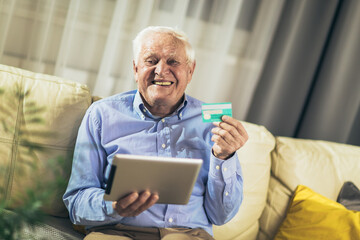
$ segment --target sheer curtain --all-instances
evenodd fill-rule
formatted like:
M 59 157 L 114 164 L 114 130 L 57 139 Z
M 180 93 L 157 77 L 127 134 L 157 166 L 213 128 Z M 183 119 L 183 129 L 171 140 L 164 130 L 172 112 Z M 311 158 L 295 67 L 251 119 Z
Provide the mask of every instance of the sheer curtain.
M 246 115 L 268 52 L 284 4 L 284 0 L 117 0 L 0 0 L 0 63 L 30 70 L 58 76 L 89 85 L 93 95 L 106 96 L 136 88 L 132 70 L 132 40 L 138 31 L 149 25 L 160 25 L 176 27 L 186 31 L 196 51 L 197 67 L 192 81 L 187 91 L 191 95 L 206 102 L 233 101 L 234 116 L 242 120 Z

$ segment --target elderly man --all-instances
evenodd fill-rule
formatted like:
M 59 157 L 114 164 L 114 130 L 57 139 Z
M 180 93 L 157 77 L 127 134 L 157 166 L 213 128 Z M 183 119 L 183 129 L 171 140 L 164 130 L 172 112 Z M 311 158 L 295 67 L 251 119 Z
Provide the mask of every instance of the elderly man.
M 245 130 L 239 121 L 227 116 L 222 116 L 222 122 L 212 124 L 202 122 L 201 113 L 201 102 L 185 94 L 185 89 L 190 82 L 195 69 L 194 51 L 183 32 L 167 27 L 148 27 L 139 33 L 133 43 L 134 52 L 133 71 L 139 89 L 132 91 L 118 94 L 93 103 L 88 110 L 80 127 L 74 155 L 72 172 L 66 192 L 63 198 L 73 223 L 87 226 L 88 235 L 84 239 L 212 239 L 212 224 L 221 225 L 230 220 L 237 212 L 242 200 L 242 171 L 235 151 L 244 145 L 248 137 Z M 189 201 L 188 205 L 156 204 L 159 196 L 148 191 L 139 193 L 135 192 L 115 202 L 104 201 L 103 198 L 113 156 L 117 153 L 203 159 L 203 164 Z

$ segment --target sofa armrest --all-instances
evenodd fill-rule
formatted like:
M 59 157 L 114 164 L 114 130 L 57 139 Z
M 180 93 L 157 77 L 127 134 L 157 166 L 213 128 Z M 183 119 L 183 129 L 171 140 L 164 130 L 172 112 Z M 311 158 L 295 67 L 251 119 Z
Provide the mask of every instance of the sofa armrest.
M 259 219 L 265 206 L 270 176 L 271 158 L 271 152 L 275 145 L 275 138 L 265 127 L 258 125 L 245 122 L 242 122 L 249 136 L 249 140 L 242 148 L 237 151 L 238 157 L 242 168 L 244 185 L 244 195 L 242 204 L 238 212 L 233 219 L 224 225 L 220 226 L 214 226 L 214 236 L 216 240 L 235 239 L 242 239 L 247 240 L 256 239 L 259 228 Z

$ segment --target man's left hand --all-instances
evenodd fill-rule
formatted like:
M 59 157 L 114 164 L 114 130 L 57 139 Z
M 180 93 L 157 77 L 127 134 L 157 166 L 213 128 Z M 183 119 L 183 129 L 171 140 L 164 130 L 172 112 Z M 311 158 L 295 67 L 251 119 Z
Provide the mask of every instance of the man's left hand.
M 225 115 L 221 118 L 223 122 L 218 122 L 212 123 L 216 126 L 212 130 L 213 135 L 211 140 L 214 142 L 213 148 L 212 149 L 214 156 L 220 159 L 225 160 L 232 156 L 233 154 L 245 144 L 248 139 L 248 135 L 245 129 L 241 123 L 237 120 L 231 117 Z

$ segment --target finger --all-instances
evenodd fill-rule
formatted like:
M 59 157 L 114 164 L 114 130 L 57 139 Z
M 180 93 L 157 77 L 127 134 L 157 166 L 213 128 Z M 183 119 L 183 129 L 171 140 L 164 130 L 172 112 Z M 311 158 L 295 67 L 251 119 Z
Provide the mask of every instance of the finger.
M 234 128 L 229 125 L 225 128 L 227 129 L 218 127 L 212 129 L 212 133 L 221 137 L 225 142 L 228 145 L 234 146 L 236 148 L 238 144 L 239 146 L 239 140 L 240 142 L 241 138 L 240 134 L 236 134 Z M 224 122 L 221 126 L 225 125 L 225 123 Z M 235 133 L 231 133 L 232 130 Z M 235 136 L 232 135 L 234 134 Z M 215 139 L 217 139 L 216 137 Z
M 223 116 L 222 117 L 223 122 L 213 122 L 213 125 L 224 129 L 229 131 L 234 137 L 237 137 L 239 135 L 244 136 L 242 137 L 247 138 L 247 133 L 241 122 L 233 118 L 226 115 L 225 115 Z
M 215 144 L 213 145 L 218 145 L 223 152 L 230 152 L 230 151 L 234 152 L 236 150 L 234 146 L 225 141 L 225 140 L 222 136 L 218 135 L 216 135 L 214 134 L 211 139 Z
M 226 122 L 230 124 L 230 125 L 234 125 L 235 126 L 239 121 L 234 118 L 231 117 L 226 115 L 222 115 L 224 116 L 221 116 L 221 121 L 217 122 L 213 122 L 213 125 L 218 126 L 223 122 Z
M 134 212 L 134 216 L 137 216 L 138 215 L 152 206 L 158 201 L 159 197 L 157 194 L 152 194 L 142 206 L 141 206 Z
M 223 118 L 221 119 L 224 121 L 219 123 L 222 127 L 223 123 L 226 123 L 234 127 L 235 127 L 236 130 L 237 128 L 237 132 L 246 139 L 248 138 L 248 136 L 247 132 L 245 128 L 241 123 L 241 122 L 234 118 L 225 115 L 221 117 Z
M 223 116 L 222 118 L 225 121 L 217 123 L 218 127 L 228 131 L 235 139 L 235 142 L 240 144 L 239 148 L 240 147 L 244 145 L 248 139 L 248 135 L 247 132 L 241 122 L 231 117 L 227 116 Z M 234 142 L 230 139 L 226 139 L 225 137 L 226 141 L 230 144 Z
M 211 140 L 214 141 L 213 150 L 215 157 L 217 157 L 221 159 L 225 159 L 236 151 L 236 149 L 234 148 L 226 142 L 225 141 L 221 136 L 217 135 L 213 135 Z
M 230 135 L 234 138 L 238 140 L 239 138 L 240 140 L 241 134 L 238 129 L 234 126 L 226 122 L 221 122 L 219 125 L 220 128 L 228 132 L 229 132 Z
M 149 191 L 145 191 L 141 193 L 137 199 L 137 200 L 127 207 L 121 211 L 122 215 L 125 216 L 134 216 L 134 215 L 143 204 L 147 201 L 150 196 L 151 195 Z
M 226 132 L 219 131 L 219 134 L 224 138 L 226 142 L 232 145 L 237 149 L 238 149 L 244 145 L 248 139 L 248 137 L 247 133 L 244 128 L 244 132 L 240 127 L 238 128 L 234 127 L 234 126 L 229 124 L 225 122 L 222 122 L 219 126 L 230 134 L 226 134 Z M 240 123 L 239 122 L 240 125 L 239 126 L 242 124 Z
M 138 196 L 139 196 L 137 192 L 134 192 L 121 199 L 116 202 L 116 208 L 123 209 L 127 208 L 130 205 L 137 200 Z
M 222 121 L 225 122 L 226 122 L 230 124 L 235 126 L 239 123 L 240 123 L 238 120 L 232 117 L 225 115 L 224 114 L 221 118 Z
M 132 204 L 127 208 L 130 212 L 136 211 L 136 210 L 146 202 L 151 195 L 149 191 L 144 191 L 144 192 L 140 194 L 139 198 Z

